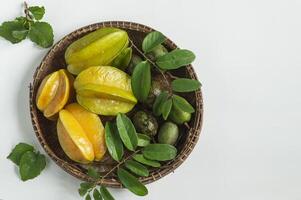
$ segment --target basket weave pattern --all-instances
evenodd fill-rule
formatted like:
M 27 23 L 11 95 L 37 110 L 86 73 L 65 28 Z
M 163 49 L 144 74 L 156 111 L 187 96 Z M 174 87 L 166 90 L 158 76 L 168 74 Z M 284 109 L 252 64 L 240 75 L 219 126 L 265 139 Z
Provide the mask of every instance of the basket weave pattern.
M 108 22 L 97 23 L 79 29 L 69 34 L 54 45 L 43 59 L 40 65 L 36 70 L 33 77 L 33 82 L 30 86 L 30 110 L 33 127 L 36 135 L 40 143 L 46 152 L 57 165 L 70 174 L 82 180 L 91 181 L 91 180 L 86 174 L 84 169 L 72 163 L 58 155 L 56 148 L 60 148 L 56 139 L 49 139 L 47 134 L 51 134 L 56 131 L 54 125 L 47 125 L 49 123 L 37 109 L 35 100 L 37 91 L 40 83 L 47 74 L 66 66 L 63 55 L 66 49 L 72 42 L 86 34 L 103 27 L 115 27 L 127 30 L 132 41 L 140 40 L 140 43 L 145 34 L 154 30 L 151 28 L 137 23 L 118 21 L 110 21 Z M 178 149 L 178 154 L 175 159 L 166 163 L 159 168 L 152 171 L 148 177 L 141 177 L 140 181 L 145 184 L 153 182 L 163 177 L 172 172 L 183 163 L 192 151 L 198 140 L 201 130 L 203 118 L 203 103 L 201 89 L 192 94 L 193 103 L 196 109 L 196 110 L 189 124 L 190 128 L 186 131 L 185 136 L 186 137 L 182 145 Z M 121 183 L 113 177 L 108 177 L 103 180 L 102 184 L 111 187 L 122 187 Z M 184 70 L 187 77 L 194 79 L 197 79 L 196 73 L 191 65 L 188 65 Z M 170 40 L 166 39 L 165 46 L 170 49 L 174 49 L 178 47 Z

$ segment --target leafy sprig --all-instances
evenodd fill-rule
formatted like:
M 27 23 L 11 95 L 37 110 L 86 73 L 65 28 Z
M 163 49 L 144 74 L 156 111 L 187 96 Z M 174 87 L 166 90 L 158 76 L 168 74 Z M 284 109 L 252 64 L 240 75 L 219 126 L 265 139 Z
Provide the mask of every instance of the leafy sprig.
M 47 48 L 52 46 L 54 38 L 53 34 L 53 30 L 50 24 L 46 22 L 41 21 L 45 13 L 45 8 L 42 6 L 33 6 L 29 7 L 25 1 L 24 4 L 24 10 L 25 16 L 16 17 L 15 20 L 3 22 L 0 27 L 0 36 L 14 44 L 18 43 L 28 37 L 34 43 L 43 48 Z
M 150 52 L 154 49 L 158 48 L 166 40 L 165 36 L 161 32 L 153 31 L 147 35 L 144 39 L 142 43 L 142 47 L 143 53 L 132 41 L 132 45 L 140 55 L 142 55 L 145 60 L 137 65 L 134 70 L 132 76 L 132 89 L 134 94 L 141 103 L 145 102 L 147 98 L 150 91 L 151 85 L 151 80 L 148 78 L 151 77 L 151 71 L 149 67 L 150 65 L 154 67 L 162 76 L 169 87 L 169 91 L 164 91 L 159 95 L 157 96 L 153 105 L 153 113 L 157 116 L 162 115 L 163 119 L 167 120 L 173 106 L 175 106 L 181 110 L 185 112 L 193 113 L 195 111 L 188 101 L 173 92 L 191 92 L 195 91 L 199 89 L 201 85 L 199 81 L 197 80 L 185 78 L 180 78 L 172 75 L 168 70 L 178 69 L 187 65 L 191 63 L 195 60 L 195 56 L 193 52 L 183 49 L 176 49 L 170 52 L 163 54 L 155 58 L 150 59 L 148 56 Z M 170 83 L 166 76 L 168 76 L 175 80 Z
M 19 171 L 20 177 L 22 181 L 26 181 L 34 178 L 38 176 L 44 169 L 46 165 L 46 161 L 45 156 L 36 151 L 33 146 L 30 145 L 25 143 L 18 143 L 12 151 L 7 158 L 17 165 L 19 167 Z
M 171 145 L 165 144 L 150 144 L 150 138 L 142 136 L 142 134 L 137 133 L 131 120 L 125 114 L 118 114 L 115 122 L 107 122 L 105 128 L 105 138 L 109 153 L 118 163 L 108 172 L 102 176 L 93 168 L 89 168 L 87 173 L 93 180 L 93 182 L 87 182 L 81 183 L 78 191 L 81 196 L 85 197 L 85 199 L 91 199 L 98 200 L 100 196 L 104 199 L 114 199 L 110 193 L 103 184 L 104 179 L 114 173 L 125 188 L 139 196 L 144 196 L 148 194 L 148 190 L 140 181 L 138 177 L 144 177 L 150 175 L 149 167 L 161 167 L 160 161 L 165 161 L 174 159 L 177 154 L 177 149 Z M 123 153 L 124 147 L 133 152 L 125 158 Z M 105 197 L 106 195 L 110 197 Z

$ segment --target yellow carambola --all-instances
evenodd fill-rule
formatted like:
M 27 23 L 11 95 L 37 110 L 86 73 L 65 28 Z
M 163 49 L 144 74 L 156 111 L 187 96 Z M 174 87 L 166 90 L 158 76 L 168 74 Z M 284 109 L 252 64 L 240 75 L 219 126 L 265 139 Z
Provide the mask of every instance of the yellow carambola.
M 115 58 L 128 46 L 129 40 L 127 32 L 123 30 L 115 28 L 102 28 L 93 32 L 92 32 L 72 43 L 67 49 L 65 53 L 65 59 L 67 64 L 68 64 L 67 68 L 70 73 L 74 74 L 78 74 L 85 69 L 92 66 L 99 66 L 110 65 Z
M 74 87 L 76 91 L 77 95 L 77 100 L 79 104 L 88 110 L 94 113 L 101 115 L 105 115 L 114 116 L 120 113 L 127 113 L 134 107 L 137 102 L 137 100 L 133 94 L 131 87 L 131 79 L 129 75 L 122 71 L 114 67 L 108 66 L 97 66 L 95 67 L 90 67 L 79 74 L 76 78 L 74 83 Z

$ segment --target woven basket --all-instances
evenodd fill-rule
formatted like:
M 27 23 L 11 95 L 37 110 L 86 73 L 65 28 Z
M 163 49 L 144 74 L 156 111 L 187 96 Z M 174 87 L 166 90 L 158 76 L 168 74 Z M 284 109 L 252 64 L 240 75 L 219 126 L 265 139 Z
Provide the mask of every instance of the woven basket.
M 144 25 L 130 22 L 116 21 L 111 21 L 107 22 L 97 23 L 79 29 L 69 34 L 54 45 L 43 59 L 39 67 L 37 68 L 33 77 L 33 82 L 30 86 L 30 109 L 33 128 L 40 143 L 46 152 L 51 158 L 58 165 L 64 170 L 73 176 L 85 181 L 92 181 L 86 174 L 87 165 L 78 164 L 69 159 L 65 154 L 59 144 L 56 131 L 56 121 L 51 121 L 46 119 L 41 112 L 37 109 L 35 99 L 39 85 L 44 77 L 50 73 L 61 68 L 66 68 L 66 64 L 64 58 L 64 53 L 67 47 L 73 42 L 86 34 L 103 27 L 115 27 L 123 29 L 127 31 L 130 38 L 138 47 L 140 47 L 143 39 L 147 33 L 153 31 L 153 29 Z M 163 177 L 172 172 L 185 161 L 197 143 L 201 130 L 203 118 L 203 104 L 201 91 L 199 89 L 198 91 L 186 94 L 185 98 L 196 108 L 196 112 L 193 115 L 191 120 L 187 126 L 179 127 L 183 135 L 177 145 L 178 153 L 177 157 L 173 160 L 165 163 L 159 168 L 153 169 L 148 177 L 141 177 L 140 180 L 145 184 L 153 182 Z M 197 79 L 196 73 L 191 65 L 184 68 L 172 71 L 173 75 L 195 79 Z M 102 172 L 108 171 L 113 164 L 109 157 L 100 163 L 93 163 L 93 166 Z M 121 183 L 117 180 L 115 176 L 113 175 L 106 177 L 101 184 L 111 187 L 122 187 Z M 164 45 L 170 50 L 177 48 L 177 47 L 171 40 L 167 39 Z

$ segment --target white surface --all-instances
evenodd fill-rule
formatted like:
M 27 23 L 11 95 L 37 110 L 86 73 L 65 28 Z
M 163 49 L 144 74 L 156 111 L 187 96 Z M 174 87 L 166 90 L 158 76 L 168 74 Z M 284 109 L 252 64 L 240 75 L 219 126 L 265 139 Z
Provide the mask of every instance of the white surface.
M 144 198 L 136 197 L 126 191 L 114 190 L 115 199 L 130 200 L 140 199 L 157 200 L 170 199 L 179 200 L 183 199 L 190 200 L 202 199 L 211 200 L 301 200 L 301 194 L 301 132 L 301 96 L 300 92 L 301 82 L 301 36 L 301 1 L 295 0 L 177 0 L 154 0 L 150 1 L 132 0 L 123 1 L 112 0 L 106 1 L 92 0 L 86 1 L 62 0 L 33 0 L 28 3 L 34 5 L 44 5 L 46 9 L 46 18 L 54 27 L 56 41 L 73 30 L 91 23 L 109 20 L 123 20 L 134 21 L 148 25 L 160 30 L 175 41 L 179 46 L 193 51 L 198 55 L 194 65 L 203 84 L 205 111 L 205 122 L 199 142 L 188 160 L 174 173 L 149 186 L 149 195 Z M 64 200 L 80 199 L 77 193 L 79 181 L 64 172 L 51 161 L 42 175 L 32 181 L 22 183 L 17 176 L 16 169 L 12 163 L 5 158 L 9 153 L 14 145 L 21 141 L 32 143 L 39 147 L 38 143 L 34 135 L 29 116 L 28 97 L 28 87 L 35 69 L 47 51 L 39 49 L 28 41 L 13 45 L 0 39 L 0 56 L 1 60 L 0 75 L 1 106 L 0 147 L 0 199 L 7 200 L 25 199 Z M 1 0 L 0 13 L 0 21 L 9 20 L 21 14 L 21 0 Z

